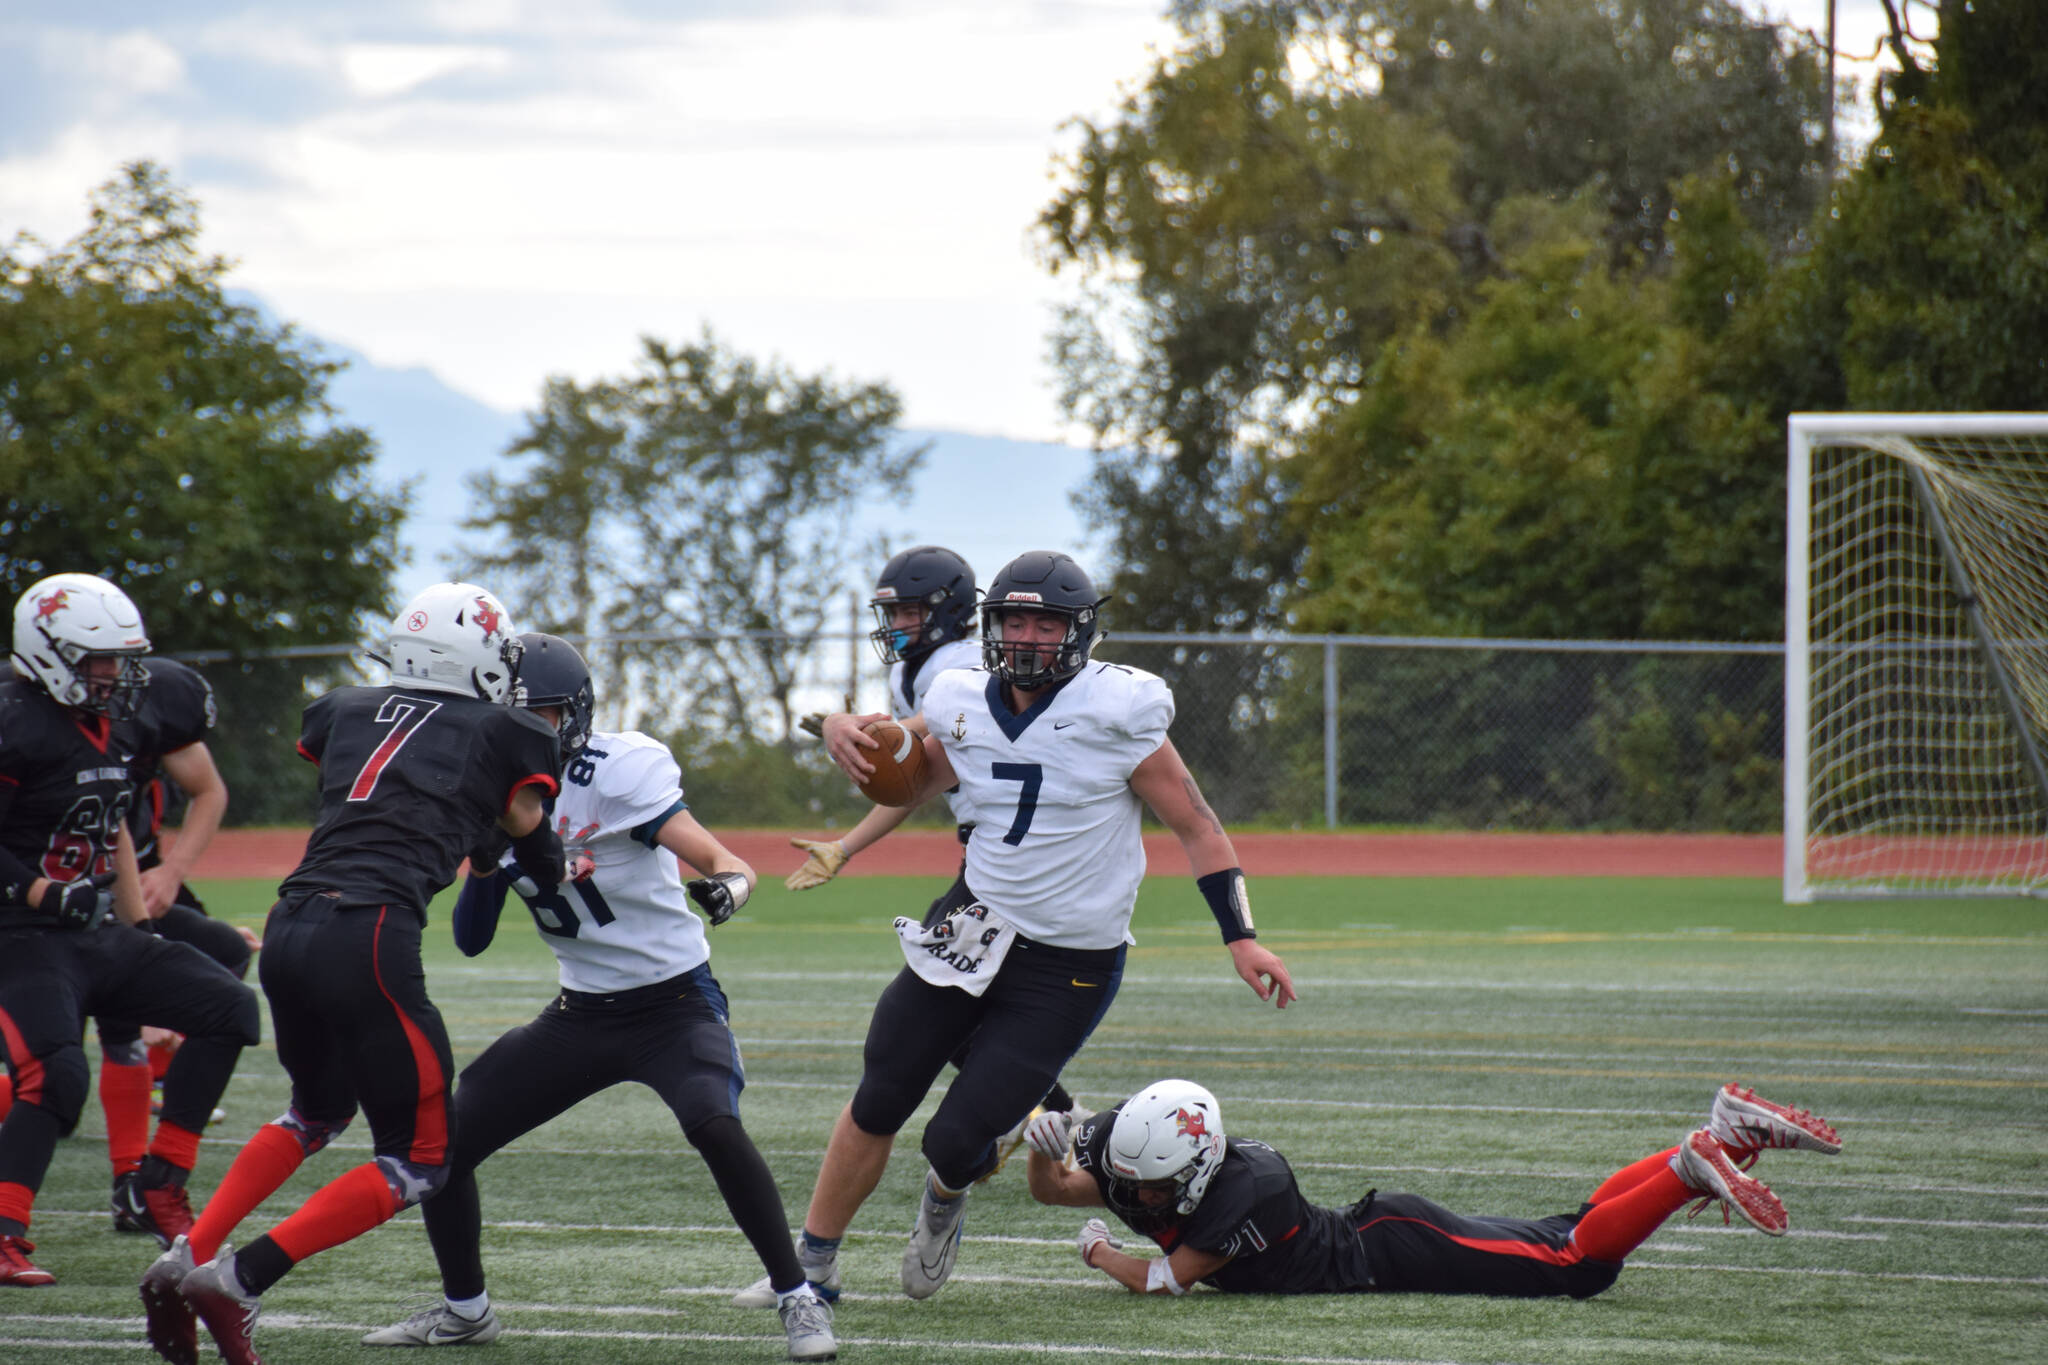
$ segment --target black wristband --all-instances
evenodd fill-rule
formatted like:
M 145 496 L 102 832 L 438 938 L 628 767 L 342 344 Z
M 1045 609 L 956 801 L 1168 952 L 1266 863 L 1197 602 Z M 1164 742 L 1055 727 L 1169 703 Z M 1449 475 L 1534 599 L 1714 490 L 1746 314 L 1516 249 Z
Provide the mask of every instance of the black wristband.
M 1225 943 L 1256 938 L 1243 871 L 1238 866 L 1198 878 L 1196 883 L 1218 923 Z

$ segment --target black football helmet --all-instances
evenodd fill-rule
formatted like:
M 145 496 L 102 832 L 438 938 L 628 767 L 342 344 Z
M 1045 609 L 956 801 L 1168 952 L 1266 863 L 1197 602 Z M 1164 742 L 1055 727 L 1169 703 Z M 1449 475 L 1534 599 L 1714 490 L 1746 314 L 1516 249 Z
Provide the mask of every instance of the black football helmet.
M 1079 674 L 1100 638 L 1099 610 L 1110 598 L 1098 596 L 1088 574 L 1070 557 L 1060 552 L 1032 551 L 1018 557 L 1003 567 L 988 587 L 981 606 L 982 650 L 985 667 L 1008 683 L 1032 690 Z M 1040 648 L 1019 645 L 1005 646 L 1001 639 L 1001 615 L 1013 607 L 1066 616 L 1068 625 L 1049 665 L 1039 666 Z
M 869 636 L 884 664 L 921 658 L 944 643 L 967 636 L 974 620 L 976 593 L 974 573 L 962 556 L 944 547 L 925 545 L 904 550 L 890 559 L 880 574 L 870 604 L 879 625 Z M 915 636 L 890 622 L 890 608 L 909 602 L 923 604 L 923 624 Z
M 547 706 L 562 707 L 563 714 L 558 726 L 561 754 L 565 761 L 581 750 L 591 737 L 594 706 L 594 689 L 590 670 L 579 652 L 565 638 L 541 633 L 529 633 L 519 637 L 524 650 L 519 662 L 517 704 L 528 709 Z

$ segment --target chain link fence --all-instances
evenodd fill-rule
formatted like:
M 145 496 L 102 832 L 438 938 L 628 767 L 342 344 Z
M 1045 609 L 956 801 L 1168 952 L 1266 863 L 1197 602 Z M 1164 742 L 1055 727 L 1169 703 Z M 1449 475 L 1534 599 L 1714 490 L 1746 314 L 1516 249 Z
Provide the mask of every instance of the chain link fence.
M 1336 636 L 1269 637 L 1112 634 L 1096 656 L 1161 673 L 1176 691 L 1174 740 L 1219 816 L 1233 827 L 1299 828 L 1385 826 L 1471 830 L 1776 832 L 1781 826 L 1782 650 L 1774 645 L 1695 644 Z M 230 824 L 307 824 L 316 809 L 312 773 L 295 752 L 299 713 L 310 696 L 338 683 L 382 681 L 382 671 L 334 650 L 305 650 L 247 659 L 184 655 L 216 688 L 222 721 L 209 742 L 231 790 Z M 717 827 L 845 828 L 867 807 L 807 735 L 785 742 L 766 717 L 755 737 L 702 729 L 622 705 L 600 685 L 599 726 L 647 728 L 677 750 L 691 802 Z M 881 670 L 848 656 L 860 639 L 837 634 L 812 642 L 806 654 L 802 709 L 836 709 L 852 683 L 859 708 L 885 710 Z M 693 653 L 758 634 L 676 639 L 677 668 L 688 668 Z M 936 804 L 919 821 L 944 823 Z

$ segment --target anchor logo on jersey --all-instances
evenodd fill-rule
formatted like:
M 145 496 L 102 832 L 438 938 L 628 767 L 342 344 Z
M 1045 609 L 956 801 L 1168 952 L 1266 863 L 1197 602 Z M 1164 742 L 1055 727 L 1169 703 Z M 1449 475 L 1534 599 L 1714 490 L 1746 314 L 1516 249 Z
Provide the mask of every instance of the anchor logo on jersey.
M 953 738 L 957 741 L 964 741 L 967 736 L 966 717 L 964 711 L 957 715 L 951 731 Z

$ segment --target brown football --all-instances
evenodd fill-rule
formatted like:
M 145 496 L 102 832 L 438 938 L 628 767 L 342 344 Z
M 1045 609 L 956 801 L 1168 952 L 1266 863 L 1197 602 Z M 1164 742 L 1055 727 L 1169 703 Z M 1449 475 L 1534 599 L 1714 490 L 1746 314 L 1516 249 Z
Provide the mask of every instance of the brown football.
M 910 805 L 925 776 L 928 760 L 920 736 L 893 721 L 883 720 L 864 727 L 864 732 L 877 741 L 880 748 L 863 750 L 862 754 L 874 767 L 874 773 L 859 788 L 871 801 L 883 806 L 898 807 Z

